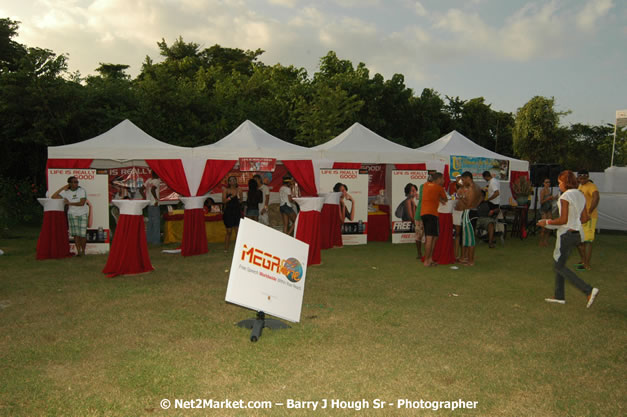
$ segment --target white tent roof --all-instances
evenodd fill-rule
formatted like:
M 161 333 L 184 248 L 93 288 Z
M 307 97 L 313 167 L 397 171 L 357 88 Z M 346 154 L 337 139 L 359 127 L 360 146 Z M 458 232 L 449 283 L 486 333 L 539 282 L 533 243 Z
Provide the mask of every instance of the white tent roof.
M 449 156 L 453 155 L 456 156 L 481 157 L 498 159 L 510 161 L 510 168 L 514 170 L 528 170 L 529 165 L 528 161 L 520 160 L 505 156 L 489 150 L 478 145 L 455 130 L 435 141 L 417 149 L 426 152 L 431 152 Z
M 91 139 L 68 145 L 48 147 L 48 158 L 71 159 L 88 159 L 121 161 L 133 161 L 149 159 L 174 159 L 191 158 L 192 152 L 191 148 L 182 147 L 168 144 L 152 137 L 143 131 L 127 119 L 106 132 Z
M 282 140 L 266 132 L 249 120 L 246 120 L 231 133 L 217 142 L 212 144 L 193 148 L 193 158 L 202 159 L 236 160 L 242 157 L 259 157 L 274 158 L 278 160 L 312 160 L 316 154 L 311 149 L 292 144 Z
M 314 150 L 321 151 L 325 159 L 338 162 L 384 163 L 417 163 L 438 160 L 443 160 L 440 156 L 433 153 L 417 150 L 403 146 L 388 140 L 375 133 L 359 123 L 354 123 L 352 126 L 333 139 L 325 143 L 312 148 Z

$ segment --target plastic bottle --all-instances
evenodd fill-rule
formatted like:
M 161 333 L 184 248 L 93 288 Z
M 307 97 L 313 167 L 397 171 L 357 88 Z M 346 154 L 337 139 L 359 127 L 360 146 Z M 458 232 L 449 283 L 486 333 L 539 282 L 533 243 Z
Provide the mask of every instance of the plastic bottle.
M 358 232 L 359 234 L 363 234 L 364 230 L 363 220 L 362 222 L 361 218 L 358 222 Z
M 105 234 L 103 228 L 104 227 L 99 227 L 97 231 L 97 241 L 100 242 L 104 242 L 105 238 Z

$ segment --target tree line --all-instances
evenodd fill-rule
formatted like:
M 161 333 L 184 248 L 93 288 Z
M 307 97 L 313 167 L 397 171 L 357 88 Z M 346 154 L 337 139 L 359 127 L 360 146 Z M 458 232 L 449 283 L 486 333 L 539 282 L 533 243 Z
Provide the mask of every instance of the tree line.
M 356 122 L 399 144 L 414 148 L 428 144 L 454 129 L 486 148 L 505 155 L 528 160 L 533 163 L 560 163 L 565 168 L 601 171 L 610 165 L 613 125 L 592 126 L 584 124 L 562 125 L 553 98 L 534 97 L 514 114 L 493 109 L 482 97 L 467 99 L 442 95 L 428 87 L 419 93 L 407 87 L 402 74 L 395 74 L 387 80 L 379 73 L 372 75 L 364 62 L 356 65 L 331 51 L 320 59 L 319 70 L 310 76 L 305 69 L 292 66 L 266 65 L 260 59 L 264 52 L 260 49 L 253 51 L 216 45 L 206 48 L 178 37 L 171 45 L 162 39 L 159 43 L 160 62 L 146 55 L 138 75 L 133 78 L 127 74 L 128 65 L 103 63 L 89 76 L 68 72 L 68 56 L 46 49 L 26 46 L 15 41 L 20 22 L 0 18 L 0 145 L 4 158 L 0 170 L 0 178 L 10 181 L 28 179 L 35 184 L 43 183 L 48 146 L 64 145 L 84 140 L 102 133 L 127 118 L 153 137 L 179 146 L 196 146 L 212 143 L 224 137 L 247 118 L 273 135 L 298 145 L 313 146 L 328 141 Z M 623 166 L 627 160 L 627 134 L 620 130 L 614 164 Z

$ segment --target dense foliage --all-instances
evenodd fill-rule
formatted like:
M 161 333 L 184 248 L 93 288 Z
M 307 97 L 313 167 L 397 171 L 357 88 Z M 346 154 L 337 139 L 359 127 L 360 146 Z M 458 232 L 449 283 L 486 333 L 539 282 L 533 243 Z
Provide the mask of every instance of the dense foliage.
M 365 64 L 354 65 L 331 51 L 320 60 L 319 70 L 311 76 L 302 68 L 279 65 L 269 66 L 260 61 L 263 50 L 250 51 L 216 45 L 203 49 L 196 43 L 179 38 L 170 45 L 163 39 L 158 42 L 161 57 L 158 62 L 147 56 L 135 79 L 125 73 L 129 65 L 101 63 L 94 75 L 83 77 L 78 73 L 68 74 L 68 57 L 49 50 L 18 44 L 15 39 L 20 22 L 0 18 L 0 150 L 3 156 L 0 177 L 16 181 L 31 178 L 37 186 L 43 182 L 47 146 L 67 144 L 94 137 L 127 118 L 149 134 L 163 141 L 182 146 L 194 146 L 216 142 L 248 118 L 273 135 L 297 144 L 313 146 L 331 139 L 355 122 L 360 122 L 384 137 L 410 147 L 422 146 L 455 129 L 484 147 L 506 155 L 525 158 L 533 162 L 557 162 L 568 168 L 600 171 L 609 165 L 613 126 L 590 126 L 578 124 L 568 127 L 559 125 L 560 114 L 553 110 L 553 98 L 534 97 L 514 115 L 492 109 L 481 96 L 467 100 L 442 95 L 427 87 L 419 93 L 407 87 L 402 74 L 396 74 L 387 80 L 380 74 L 371 75 Z M 624 132 L 619 132 L 615 163 L 622 166 L 627 161 L 627 143 Z

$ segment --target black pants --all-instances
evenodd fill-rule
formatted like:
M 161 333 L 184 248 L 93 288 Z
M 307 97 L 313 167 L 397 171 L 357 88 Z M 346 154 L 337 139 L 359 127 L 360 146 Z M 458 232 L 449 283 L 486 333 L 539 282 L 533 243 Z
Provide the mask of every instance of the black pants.
M 570 232 L 570 231 L 561 235 L 560 240 L 560 255 L 558 260 L 554 265 L 554 269 L 556 274 L 555 279 L 555 292 L 554 296 L 556 299 L 563 300 L 565 299 L 564 292 L 564 284 L 566 278 L 575 286 L 585 294 L 588 295 L 592 292 L 592 287 L 581 279 L 571 270 L 566 267 L 566 263 L 573 249 L 581 243 L 581 238 L 579 232 Z

